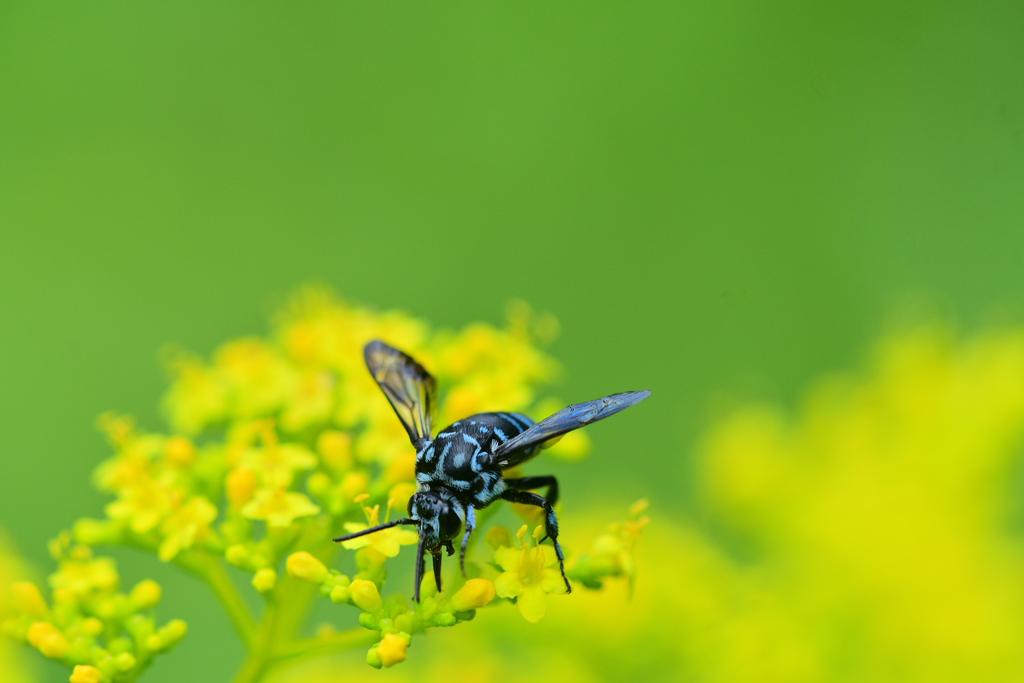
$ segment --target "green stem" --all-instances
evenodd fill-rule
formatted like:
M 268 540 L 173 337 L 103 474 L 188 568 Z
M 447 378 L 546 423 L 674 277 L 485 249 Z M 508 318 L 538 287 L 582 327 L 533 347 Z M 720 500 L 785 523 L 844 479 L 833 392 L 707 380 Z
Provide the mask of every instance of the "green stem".
M 233 683 L 258 683 L 270 667 L 284 660 L 315 653 L 352 649 L 364 643 L 372 644 L 379 636 L 375 633 L 357 629 L 326 637 L 299 640 L 294 637 L 307 619 L 310 602 L 317 596 L 318 586 L 285 575 L 281 577 L 272 593 L 268 596 L 267 605 L 252 635 L 248 649 L 248 655 Z M 309 520 L 291 547 L 308 548 L 310 553 L 328 565 L 336 547 L 330 541 L 329 529 L 323 520 Z
M 210 588 L 227 613 L 233 625 L 247 649 L 252 649 L 254 634 L 254 620 L 250 612 L 218 558 L 206 553 L 191 553 L 186 557 L 182 557 L 178 564 L 197 574 Z
M 320 655 L 353 649 L 358 647 L 371 645 L 380 638 L 380 634 L 360 627 L 345 631 L 308 639 L 296 640 L 276 650 L 274 657 L 274 663 L 286 660 Z

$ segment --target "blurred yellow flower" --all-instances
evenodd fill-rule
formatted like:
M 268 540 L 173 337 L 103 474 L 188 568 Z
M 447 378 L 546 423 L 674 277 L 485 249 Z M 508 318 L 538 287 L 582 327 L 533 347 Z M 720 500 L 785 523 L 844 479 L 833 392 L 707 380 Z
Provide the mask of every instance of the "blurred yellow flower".
M 296 519 L 320 513 L 320 508 L 311 501 L 304 494 L 288 491 L 282 488 L 264 488 L 257 491 L 254 499 L 243 508 L 242 513 L 247 518 L 258 520 L 264 520 L 270 527 L 289 527 Z
M 76 665 L 69 679 L 70 683 L 101 683 L 104 679 L 99 669 L 88 665 Z
M 280 444 L 271 420 L 260 422 L 257 429 L 262 441 L 262 447 L 247 449 L 241 457 L 240 465 L 258 474 L 266 486 L 275 487 L 286 487 L 290 485 L 296 471 L 312 469 L 317 463 L 316 455 L 304 447 L 296 444 Z
M 218 515 L 217 508 L 203 496 L 193 496 L 183 505 L 169 514 L 161 525 L 160 531 L 164 537 L 158 549 L 158 556 L 163 562 L 171 561 L 180 551 L 190 549 L 195 541 L 201 540 L 215 533 L 208 527 Z
M 327 578 L 328 574 L 327 567 L 318 559 L 306 551 L 300 551 L 289 556 L 286 563 L 286 567 L 288 574 L 294 578 L 305 581 L 315 583 L 321 583 Z

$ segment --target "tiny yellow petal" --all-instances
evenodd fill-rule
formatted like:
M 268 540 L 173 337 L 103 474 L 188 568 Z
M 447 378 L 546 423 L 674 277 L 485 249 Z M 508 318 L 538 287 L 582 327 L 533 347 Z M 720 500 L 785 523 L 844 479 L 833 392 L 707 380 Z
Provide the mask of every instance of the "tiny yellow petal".
M 518 549 L 507 547 L 501 547 L 494 551 L 494 560 L 501 568 L 507 572 L 515 572 L 519 569 L 522 558 L 522 551 Z
M 511 571 L 500 574 L 494 581 L 494 587 L 497 595 L 503 598 L 508 598 L 517 597 L 523 591 L 523 585 L 516 573 Z
M 547 606 L 547 599 L 546 594 L 540 586 L 529 586 L 518 596 L 517 603 L 520 612 L 525 619 L 530 622 L 537 622 L 543 617 L 546 612 Z

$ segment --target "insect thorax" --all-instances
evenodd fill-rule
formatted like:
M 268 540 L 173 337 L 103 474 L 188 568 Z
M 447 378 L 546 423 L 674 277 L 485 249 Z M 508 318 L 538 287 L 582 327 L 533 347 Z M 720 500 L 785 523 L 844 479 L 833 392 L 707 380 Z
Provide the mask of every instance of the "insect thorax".
M 501 414 L 482 414 L 454 423 L 437 434 L 434 440 L 421 446 L 416 457 L 416 479 L 420 491 L 427 487 L 431 490 L 446 489 L 465 503 L 478 507 L 484 507 L 498 497 L 505 488 L 501 473 L 490 454 L 493 449 L 519 431 L 516 424 Z M 525 423 L 527 418 L 519 418 Z

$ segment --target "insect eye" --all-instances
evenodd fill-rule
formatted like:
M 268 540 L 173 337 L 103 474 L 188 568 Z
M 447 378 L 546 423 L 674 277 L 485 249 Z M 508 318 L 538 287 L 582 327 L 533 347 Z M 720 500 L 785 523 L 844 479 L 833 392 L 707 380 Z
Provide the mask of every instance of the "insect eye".
M 454 538 L 457 534 L 461 525 L 461 520 L 457 513 L 449 507 L 441 512 L 439 519 L 439 530 L 441 540 L 448 540 Z

